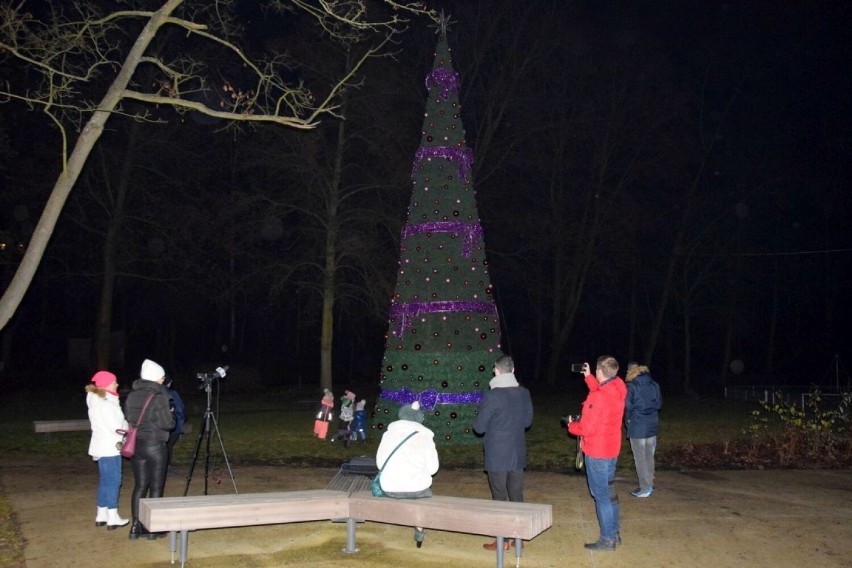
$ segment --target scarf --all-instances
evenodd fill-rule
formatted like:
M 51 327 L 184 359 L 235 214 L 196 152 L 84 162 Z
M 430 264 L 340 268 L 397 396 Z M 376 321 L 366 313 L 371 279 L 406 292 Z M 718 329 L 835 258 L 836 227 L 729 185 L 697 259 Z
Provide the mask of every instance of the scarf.
M 491 389 L 498 388 L 506 388 L 515 387 L 519 386 L 519 384 L 514 374 L 515 373 L 501 373 L 490 380 L 489 385 Z

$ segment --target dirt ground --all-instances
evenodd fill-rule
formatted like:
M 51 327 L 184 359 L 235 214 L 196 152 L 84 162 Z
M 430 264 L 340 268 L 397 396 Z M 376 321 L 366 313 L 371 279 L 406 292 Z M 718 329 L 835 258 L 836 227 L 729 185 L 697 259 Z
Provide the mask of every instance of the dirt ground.
M 621 501 L 623 543 L 615 553 L 587 552 L 582 545 L 598 537 L 594 509 L 582 475 L 528 472 L 526 501 L 551 503 L 554 508 L 554 526 L 526 545 L 519 565 L 529 568 L 566 566 L 583 567 L 756 567 L 775 566 L 852 567 L 852 470 L 770 471 L 658 472 L 655 494 L 644 501 L 628 495 L 635 484 L 633 479 L 616 480 Z M 485 537 L 429 530 L 422 549 L 415 548 L 410 528 L 369 523 L 357 527 L 358 554 L 343 554 L 346 538 L 345 523 L 313 522 L 287 525 L 197 531 L 190 534 L 187 567 L 349 567 L 368 568 L 409 566 L 494 567 L 496 555 L 482 549 Z M 46 463 L 0 460 L 0 482 L 10 498 L 25 538 L 26 568 L 89 566 L 149 567 L 170 565 L 168 539 L 128 541 L 126 528 L 111 531 L 94 527 L 97 468 L 92 462 Z M 333 477 L 335 469 L 304 469 L 264 466 L 237 467 L 232 470 L 239 493 L 321 488 Z M 485 474 L 472 471 L 440 471 L 434 482 L 435 493 L 489 498 Z M 234 492 L 227 470 L 210 475 L 209 494 Z M 125 462 L 120 512 L 129 517 L 132 475 Z M 182 495 L 186 481 L 184 472 L 170 476 L 166 495 Z M 188 494 L 203 494 L 203 468 L 196 468 Z M 505 566 L 515 566 L 514 553 L 508 553 Z

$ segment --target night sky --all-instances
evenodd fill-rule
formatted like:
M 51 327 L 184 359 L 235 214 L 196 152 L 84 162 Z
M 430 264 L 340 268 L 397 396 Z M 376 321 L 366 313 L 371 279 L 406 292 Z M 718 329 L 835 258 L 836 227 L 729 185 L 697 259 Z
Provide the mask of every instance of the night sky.
M 666 389 L 715 396 L 730 384 L 824 385 L 847 384 L 852 360 L 849 281 L 852 252 L 850 233 L 850 8 L 842 1 L 667 2 L 450 0 L 427 3 L 452 15 L 448 38 L 461 83 L 462 121 L 475 156 L 474 181 L 505 350 L 516 358 L 519 377 L 534 389 L 560 386 L 570 364 L 608 355 L 647 363 Z M 10 384 L 24 373 L 53 373 L 76 385 L 95 369 L 88 342 L 96 328 L 109 221 L 119 215 L 112 328 L 116 344 L 109 367 L 132 376 L 145 356 L 157 360 L 178 376 L 230 364 L 267 387 L 318 382 L 323 260 L 339 139 L 344 139 L 338 208 L 334 362 L 335 388 L 376 388 L 411 181 L 426 100 L 423 78 L 432 62 L 436 37 L 428 22 L 415 19 L 399 40 L 395 57 L 373 61 L 361 72 L 362 86 L 347 91 L 346 122 L 327 117 L 316 131 L 307 133 L 268 126 L 229 131 L 221 122 L 162 108 L 151 109 L 147 124 L 113 116 L 66 205 L 36 277 L 16 316 L 0 333 L 0 381 Z M 6 287 L 59 172 L 59 137 L 51 121 L 18 101 L 0 105 L 0 280 Z M 303 82 L 321 98 L 342 69 L 342 51 L 295 15 L 283 20 L 244 10 L 247 35 L 241 43 L 252 57 L 267 49 L 289 49 L 299 63 L 285 78 Z M 191 51 L 217 62 L 206 70 L 211 84 L 252 88 L 244 71 L 209 52 Z M 36 75 L 0 51 L 0 73 L 17 93 L 35 86 Z M 105 68 L 78 96 L 98 100 L 113 75 Z M 158 56 L 175 56 L 192 47 L 178 40 L 154 44 Z M 134 77 L 139 85 L 153 84 L 157 77 L 149 70 Z M 219 90 L 199 99 L 216 104 Z

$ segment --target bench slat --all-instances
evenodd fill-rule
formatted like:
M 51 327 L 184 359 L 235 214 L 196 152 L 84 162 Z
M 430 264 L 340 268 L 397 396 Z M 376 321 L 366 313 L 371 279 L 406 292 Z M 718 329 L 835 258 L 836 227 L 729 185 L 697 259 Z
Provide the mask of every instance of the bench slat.
M 248 494 L 150 498 L 140 500 L 140 521 L 151 532 L 185 531 L 202 529 L 327 520 L 349 517 L 348 493 L 343 491 L 323 490 L 298 491 Z
M 501 536 L 529 540 L 552 526 L 552 506 L 548 504 L 501 502 L 489 500 L 443 496 L 434 496 L 426 499 L 404 500 L 373 497 L 368 491 L 351 494 L 349 502 L 350 517 L 362 520 L 409 526 L 417 526 L 454 532 L 492 536 Z
M 353 474 L 345 473 L 341 468 L 327 486 L 326 489 L 346 491 L 348 493 L 364 491 L 369 490 L 372 482 L 371 478 L 365 475 Z
M 91 429 L 89 419 L 71 419 L 69 420 L 53 420 L 33 421 L 34 433 L 72 432 L 73 431 L 87 431 Z M 187 434 L 191 433 L 193 429 L 191 424 L 184 424 L 184 433 Z
M 40 421 L 33 421 L 34 429 L 36 433 L 67 432 L 70 431 L 79 431 L 90 430 L 90 424 L 88 419 L 84 419 L 80 420 L 62 420 Z

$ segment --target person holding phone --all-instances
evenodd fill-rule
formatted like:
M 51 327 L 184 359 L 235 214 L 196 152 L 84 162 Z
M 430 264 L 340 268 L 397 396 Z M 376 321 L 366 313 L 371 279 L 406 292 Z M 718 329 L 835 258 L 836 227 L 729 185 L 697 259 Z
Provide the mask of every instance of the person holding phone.
M 585 467 L 589 491 L 594 501 L 601 536 L 596 542 L 584 544 L 585 548 L 596 551 L 614 551 L 620 540 L 620 510 L 613 483 L 615 476 L 616 464 L 621 446 L 621 432 L 627 388 L 624 382 L 618 375 L 619 365 L 615 358 L 609 355 L 598 357 L 594 376 L 590 373 L 590 364 L 584 363 L 584 377 L 589 393 L 583 404 L 579 421 L 569 417 L 567 428 L 569 433 L 580 438 L 581 448 L 585 455 Z

